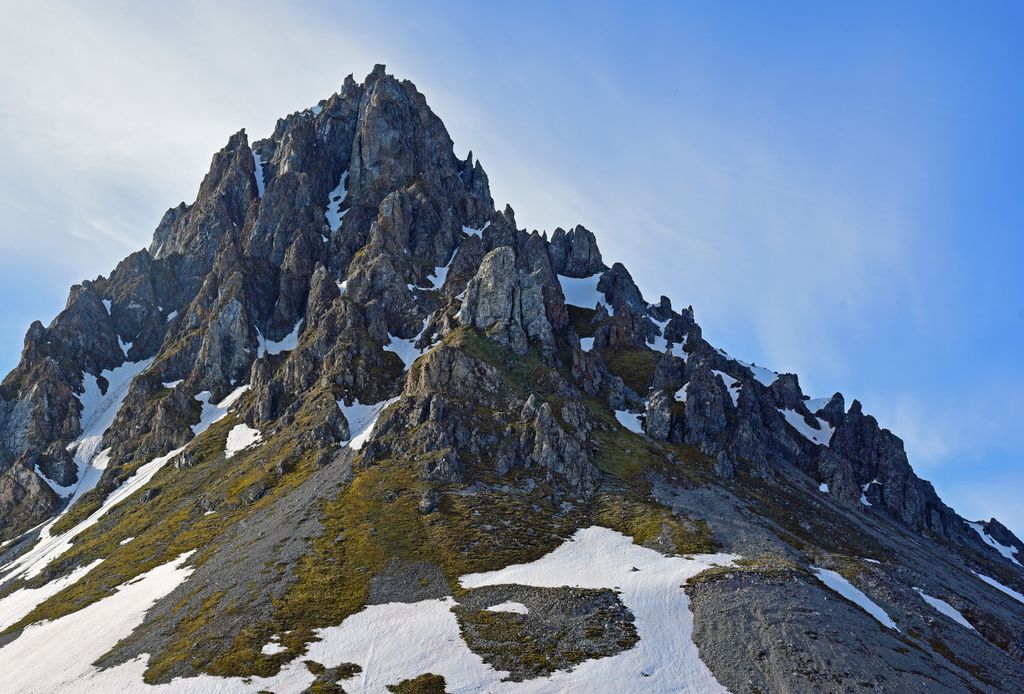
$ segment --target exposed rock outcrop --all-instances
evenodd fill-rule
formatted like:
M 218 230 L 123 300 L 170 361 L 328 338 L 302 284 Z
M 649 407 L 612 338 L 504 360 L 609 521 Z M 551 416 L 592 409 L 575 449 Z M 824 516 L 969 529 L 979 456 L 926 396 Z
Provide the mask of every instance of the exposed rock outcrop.
M 542 287 L 534 276 L 518 269 L 516 265 L 516 254 L 510 247 L 502 246 L 492 251 L 485 256 L 476 275 L 468 284 L 459 319 L 465 324 L 485 331 L 497 341 L 519 354 L 526 354 L 530 340 L 536 340 L 546 348 L 552 347 L 554 339 L 552 327 L 547 318 Z

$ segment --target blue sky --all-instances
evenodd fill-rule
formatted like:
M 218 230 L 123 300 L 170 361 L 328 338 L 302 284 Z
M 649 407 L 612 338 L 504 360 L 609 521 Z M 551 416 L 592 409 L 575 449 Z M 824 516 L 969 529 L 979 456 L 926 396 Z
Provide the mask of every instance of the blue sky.
M 840 389 L 905 439 L 912 462 L 948 502 L 970 518 L 996 516 L 1023 532 L 1024 446 L 1024 241 L 1019 230 L 1024 219 L 1024 49 L 1017 37 L 1024 11 L 1012 3 L 827 3 L 577 3 L 268 3 L 212 3 L 46 2 L 5 9 L 0 46 L 0 288 L 0 370 L 14 366 L 28 322 L 49 319 L 63 306 L 69 284 L 110 271 L 120 258 L 146 244 L 163 210 L 193 196 L 213 154 L 239 126 L 257 138 L 269 134 L 277 116 L 312 104 L 335 90 L 350 71 L 361 79 L 377 61 L 417 84 L 450 129 L 460 155 L 472 148 L 490 175 L 497 204 L 511 203 L 522 226 L 543 229 L 582 223 L 596 232 L 606 259 L 626 262 L 649 299 L 668 294 L 677 306 L 693 305 L 709 339 L 737 356 L 800 375 L 805 392 L 824 396 Z

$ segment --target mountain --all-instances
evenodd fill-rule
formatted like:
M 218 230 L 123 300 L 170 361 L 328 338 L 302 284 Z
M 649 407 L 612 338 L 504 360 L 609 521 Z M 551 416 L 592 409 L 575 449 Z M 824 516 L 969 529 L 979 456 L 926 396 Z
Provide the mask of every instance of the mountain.
M 166 211 L 148 248 L 128 256 L 109 275 L 72 287 L 66 307 L 48 326 L 32 323 L 19 364 L 0 386 L 0 674 L 5 691 L 618 692 L 1024 691 L 1024 543 L 997 520 L 972 523 L 960 517 L 911 468 L 901 440 L 841 394 L 812 400 L 796 378 L 740 361 L 705 341 L 692 309 L 644 298 L 625 266 L 604 259 L 594 234 L 581 226 L 546 234 L 518 229 L 512 208 L 496 211 L 481 163 L 455 155 L 451 138 L 416 87 L 377 68 L 361 83 L 347 77 L 338 94 L 278 121 L 271 137 L 251 143 L 241 130 L 216 155 L 194 201 Z

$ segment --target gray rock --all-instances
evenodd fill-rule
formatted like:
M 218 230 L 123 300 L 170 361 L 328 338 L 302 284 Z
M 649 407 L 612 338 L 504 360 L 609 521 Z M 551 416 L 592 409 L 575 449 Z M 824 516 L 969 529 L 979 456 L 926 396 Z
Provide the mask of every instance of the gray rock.
M 502 246 L 492 251 L 485 256 L 476 275 L 468 284 L 459 319 L 465 324 L 486 331 L 496 340 L 518 354 L 526 354 L 530 340 L 536 340 L 549 348 L 553 343 L 552 327 L 547 318 L 541 286 L 532 275 L 523 273 L 516 268 L 516 254 L 510 247 Z
M 670 437 L 672 418 L 671 409 L 673 398 L 661 390 L 657 390 L 648 400 L 646 404 L 646 413 L 644 426 L 645 432 L 649 437 L 658 440 L 666 440 Z
M 566 276 L 582 278 L 591 276 L 606 269 L 603 262 L 593 233 L 578 224 L 568 232 L 560 228 L 556 229 L 552 235 L 548 249 L 552 267 L 555 273 Z

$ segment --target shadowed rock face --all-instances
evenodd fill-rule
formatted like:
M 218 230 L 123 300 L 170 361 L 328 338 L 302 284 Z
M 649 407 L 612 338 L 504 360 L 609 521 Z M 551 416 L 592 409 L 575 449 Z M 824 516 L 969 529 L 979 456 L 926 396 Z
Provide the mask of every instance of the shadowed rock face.
M 66 307 L 48 326 L 32 323 L 18 367 L 0 385 L 0 537 L 9 538 L 59 513 L 67 501 L 53 487 L 74 487 L 83 476 L 73 457 L 91 398 L 110 404 L 113 421 L 94 450 L 107 450 L 105 470 L 76 511 L 94 509 L 142 463 L 185 446 L 172 468 L 180 475 L 142 491 L 152 508 L 178 500 L 175 484 L 195 484 L 173 516 L 197 525 L 212 509 L 254 514 L 217 537 L 219 551 L 197 571 L 195 582 L 160 601 L 132 641 L 114 650 L 109 662 L 171 651 L 178 630 L 195 628 L 225 648 L 260 619 L 273 619 L 317 534 L 342 521 L 317 515 L 345 488 L 370 495 L 349 507 L 368 514 L 327 544 L 344 548 L 321 566 L 352 562 L 351 534 L 369 528 L 401 546 L 408 528 L 383 533 L 404 508 L 409 528 L 427 527 L 407 553 L 345 577 L 350 583 L 366 574 L 370 602 L 414 601 L 454 594 L 452 572 L 483 556 L 489 540 L 534 558 L 584 522 L 620 524 L 639 541 L 670 551 L 677 539 L 662 516 L 646 517 L 637 507 L 706 522 L 718 546 L 762 562 L 691 586 L 698 646 L 718 680 L 736 691 L 815 691 L 852 688 L 1007 691 L 1024 681 L 1020 606 L 971 577 L 976 570 L 1024 593 L 1024 573 L 969 526 L 911 468 L 901 440 L 841 394 L 811 404 L 794 374 L 776 374 L 738 361 L 705 341 L 691 307 L 676 311 L 667 297 L 649 304 L 623 264 L 606 265 L 594 234 L 581 226 L 546 234 L 519 229 L 511 206 L 496 211 L 481 162 L 456 156 L 450 136 L 415 86 L 377 68 L 360 84 L 351 78 L 319 106 L 281 118 L 270 137 L 252 143 L 241 130 L 214 157 L 194 202 L 167 210 L 148 248 L 129 255 L 110 275 L 73 286 Z M 508 629 L 498 629 L 471 593 L 460 597 L 459 617 L 486 658 L 523 679 L 626 648 L 635 631 L 614 594 L 513 591 L 539 617 L 501 617 L 518 637 L 543 640 L 552 628 L 570 629 L 575 647 L 554 644 L 539 662 L 508 657 Z M 877 589 L 923 637 L 880 633 L 864 614 L 826 592 L 807 572 L 811 561 L 841 569 L 872 552 L 889 562 L 885 573 L 851 572 Z M 243 471 L 192 433 L 204 410 L 244 384 L 250 387 L 232 415 L 286 452 Z M 977 625 L 976 643 L 929 620 L 915 585 L 963 609 Z M 184 619 L 224 593 L 233 601 L 252 600 L 250 615 L 222 614 L 217 635 Z M 205 662 L 171 658 L 157 673 L 161 681 L 215 667 L 219 653 L 204 653 Z M 980 525 L 989 539 L 1024 553 L 1024 544 L 994 518 Z M 117 387 L 115 370 L 141 362 L 139 375 Z M 441 557 L 437 537 L 471 537 Z M 281 554 L 274 575 L 261 574 L 262 554 Z M 225 467 L 209 479 L 194 480 L 212 457 Z M 283 492 L 275 491 L 299 466 L 308 477 Z M 374 421 L 361 419 L 368 405 L 392 402 Z M 356 548 L 369 553 L 386 541 L 377 535 Z M 464 507 L 483 494 L 489 506 Z M 296 461 L 316 461 L 312 473 Z

